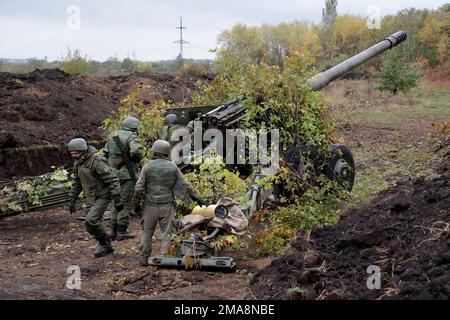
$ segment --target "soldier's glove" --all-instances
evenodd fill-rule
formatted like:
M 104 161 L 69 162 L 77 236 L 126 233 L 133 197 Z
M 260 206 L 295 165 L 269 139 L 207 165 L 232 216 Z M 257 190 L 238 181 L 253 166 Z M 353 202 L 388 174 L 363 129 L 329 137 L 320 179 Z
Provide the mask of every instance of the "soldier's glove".
M 76 212 L 76 199 L 71 199 L 69 205 L 69 210 L 70 214 L 72 214 Z
M 198 198 L 193 198 L 193 200 L 197 202 L 200 206 L 208 206 L 211 204 L 209 203 L 208 202 Z
M 119 212 L 123 210 L 124 209 L 124 205 L 120 197 L 114 199 L 114 206 L 117 212 Z

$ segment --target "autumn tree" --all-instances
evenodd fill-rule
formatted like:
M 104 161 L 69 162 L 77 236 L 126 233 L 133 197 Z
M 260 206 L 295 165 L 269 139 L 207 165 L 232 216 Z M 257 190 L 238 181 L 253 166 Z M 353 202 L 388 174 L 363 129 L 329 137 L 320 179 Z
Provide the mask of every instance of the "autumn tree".
M 316 67 L 321 70 L 331 67 L 382 40 L 387 36 L 402 29 L 408 33 L 408 40 L 401 45 L 408 50 L 403 50 L 403 58 L 409 64 L 415 64 L 425 67 L 433 68 L 441 65 L 443 70 L 449 69 L 450 43 L 450 3 L 436 10 L 406 8 L 395 14 L 384 16 L 381 22 L 381 29 L 368 30 L 364 17 L 349 15 L 337 16 L 337 0 L 326 0 L 321 24 L 313 24 L 297 21 L 281 23 L 277 25 L 247 26 L 243 24 L 237 24 L 230 29 L 221 33 L 219 37 L 219 48 L 217 52 L 217 60 L 218 72 L 232 66 L 240 68 L 246 62 L 259 64 L 263 62 L 272 65 L 283 67 L 284 58 L 299 53 L 305 53 L 315 57 Z M 381 69 L 384 53 L 352 71 L 358 73 L 374 73 Z
M 220 49 L 218 53 L 219 60 L 222 56 L 225 58 L 232 56 L 237 58 L 238 60 L 259 63 L 261 60 L 263 55 L 262 44 L 259 31 L 257 27 L 249 27 L 243 24 L 238 23 L 229 30 L 227 30 L 221 33 L 218 38 L 218 42 Z
M 429 53 L 427 57 L 430 61 L 431 65 L 435 66 L 438 64 L 443 65 L 447 63 L 450 52 L 450 4 L 446 4 L 437 10 L 430 13 L 425 20 L 422 28 L 419 33 L 420 39 L 426 48 L 429 49 Z

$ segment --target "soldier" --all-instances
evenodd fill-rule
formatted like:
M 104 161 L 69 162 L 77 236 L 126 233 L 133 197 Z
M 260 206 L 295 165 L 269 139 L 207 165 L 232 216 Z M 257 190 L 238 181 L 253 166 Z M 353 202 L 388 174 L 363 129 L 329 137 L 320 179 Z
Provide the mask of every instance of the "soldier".
M 174 215 L 174 206 L 175 196 L 186 199 L 190 196 L 195 201 L 201 205 L 207 205 L 206 202 L 198 198 L 198 193 L 184 177 L 180 170 L 169 158 L 170 146 L 168 142 L 163 140 L 156 140 L 152 146 L 152 150 L 154 154 L 154 159 L 144 166 L 140 174 L 135 190 L 134 200 L 136 205 L 140 205 L 143 198 L 144 202 L 143 216 L 144 220 L 141 247 L 141 259 L 140 264 L 144 266 L 148 265 L 148 258 L 151 254 L 152 248 L 152 238 L 156 227 L 159 221 L 161 233 L 161 255 L 166 255 L 171 238 L 172 232 L 172 222 Z
M 201 121 L 202 112 L 197 112 L 196 114 L 196 118 L 193 120 L 189 121 L 189 124 L 188 122 L 187 127 L 190 133 L 193 134 L 194 130 L 194 127 L 195 121 Z
M 161 129 L 159 133 L 159 140 L 164 140 L 169 142 L 171 150 L 170 151 L 171 159 L 177 163 L 182 160 L 182 158 L 187 154 L 180 154 L 181 150 L 186 147 L 180 142 L 191 135 L 190 129 L 186 126 L 178 124 L 178 118 L 176 114 L 168 114 L 165 118 L 165 125 Z
M 88 206 L 86 210 L 88 212 L 85 219 L 85 224 L 87 232 L 96 238 L 99 244 L 94 252 L 94 257 L 101 257 L 113 251 L 112 247 L 107 235 L 103 229 L 101 224 L 103 215 L 111 199 L 114 200 L 115 209 L 119 211 L 123 210 L 123 205 L 120 194 L 120 184 L 117 176 L 108 165 L 106 159 L 101 154 L 97 153 L 97 149 L 92 146 L 88 146 L 86 140 L 81 138 L 77 138 L 70 141 L 68 145 L 68 149 L 74 161 L 74 167 L 72 179 L 72 188 L 70 198 L 69 212 L 72 214 L 76 211 L 76 202 L 81 191 L 85 191 L 86 201 Z
M 179 140 L 173 141 L 171 141 L 172 133 L 176 130 L 180 128 L 186 128 L 183 126 L 178 124 L 178 118 L 176 114 L 169 114 L 165 116 L 165 124 L 161 129 L 159 133 L 159 139 L 167 141 L 169 141 L 171 146 L 173 146 Z
M 120 130 L 110 133 L 107 139 L 105 150 L 108 155 L 108 161 L 109 165 L 117 174 L 120 180 L 121 192 L 121 196 L 124 202 L 124 210 L 121 211 L 113 210 L 109 236 L 112 240 L 116 239 L 118 241 L 133 237 L 128 231 L 129 217 L 133 210 L 133 206 L 132 199 L 137 178 L 138 166 L 143 154 L 143 148 L 139 140 L 137 133 L 140 124 L 138 119 L 131 117 L 126 117 L 122 122 Z

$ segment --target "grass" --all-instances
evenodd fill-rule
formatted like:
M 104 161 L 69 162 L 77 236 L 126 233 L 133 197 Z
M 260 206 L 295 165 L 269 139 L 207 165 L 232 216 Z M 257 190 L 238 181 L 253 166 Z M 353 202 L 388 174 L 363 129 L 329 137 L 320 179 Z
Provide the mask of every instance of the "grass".
M 361 172 L 356 176 L 355 184 L 353 189 L 351 193 L 351 197 L 349 201 L 346 206 L 351 207 L 355 207 L 364 204 L 377 194 L 383 190 L 387 189 L 390 185 L 384 178 L 382 171 L 376 167 L 372 167 Z
M 308 292 L 308 290 L 307 289 L 297 285 L 292 285 L 292 286 L 286 289 L 287 294 L 289 295 L 302 294 Z
M 447 104 L 444 102 L 426 105 L 420 105 L 411 107 L 403 106 L 395 107 L 388 111 L 384 110 L 370 111 L 365 110 L 356 112 L 351 118 L 353 123 L 367 123 L 387 125 L 392 125 L 404 123 L 406 121 L 428 120 L 431 121 L 443 121 L 450 118 L 450 91 L 448 96 L 449 100 Z
M 429 178 L 435 177 L 435 168 L 442 160 L 443 155 L 435 151 L 436 141 L 447 133 L 437 129 L 450 120 L 450 88 L 417 87 L 408 93 L 402 93 L 395 96 L 388 93 L 380 93 L 374 89 L 375 85 L 374 81 L 356 80 L 352 81 L 342 80 L 335 83 L 324 93 L 328 95 L 336 120 L 339 124 L 351 127 L 356 124 L 363 125 L 359 130 L 364 130 L 364 124 L 368 126 L 367 138 L 359 136 L 360 141 L 352 146 L 353 141 L 348 141 L 356 158 L 356 162 L 359 167 L 351 199 L 347 205 L 351 207 L 364 204 L 381 191 L 395 184 L 401 180 L 409 178 L 413 179 L 422 176 Z M 371 137 L 371 127 L 384 127 L 393 128 L 386 131 L 386 140 L 383 136 Z
M 324 92 L 328 95 L 330 103 L 333 107 L 333 112 L 338 122 L 344 123 L 359 124 L 363 123 L 370 124 L 395 125 L 410 121 L 426 120 L 439 122 L 448 120 L 450 117 L 450 88 L 441 88 L 419 87 L 407 93 L 400 93 L 394 96 L 389 93 L 383 93 L 379 92 L 374 89 L 375 84 L 374 81 L 353 80 L 354 81 L 343 80 L 336 83 L 329 89 Z

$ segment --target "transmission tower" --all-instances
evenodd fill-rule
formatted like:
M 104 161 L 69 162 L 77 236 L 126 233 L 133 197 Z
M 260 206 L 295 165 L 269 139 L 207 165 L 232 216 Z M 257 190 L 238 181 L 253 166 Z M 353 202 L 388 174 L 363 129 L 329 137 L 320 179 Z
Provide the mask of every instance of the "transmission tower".
M 183 44 L 189 44 L 189 42 L 183 40 L 183 29 L 186 29 L 186 27 L 183 27 L 182 22 L 182 17 L 180 17 L 180 26 L 175 28 L 180 29 L 180 39 L 176 41 L 173 42 L 176 43 L 180 45 L 180 51 L 179 56 L 180 64 L 179 66 L 180 70 L 182 69 L 183 65 Z

